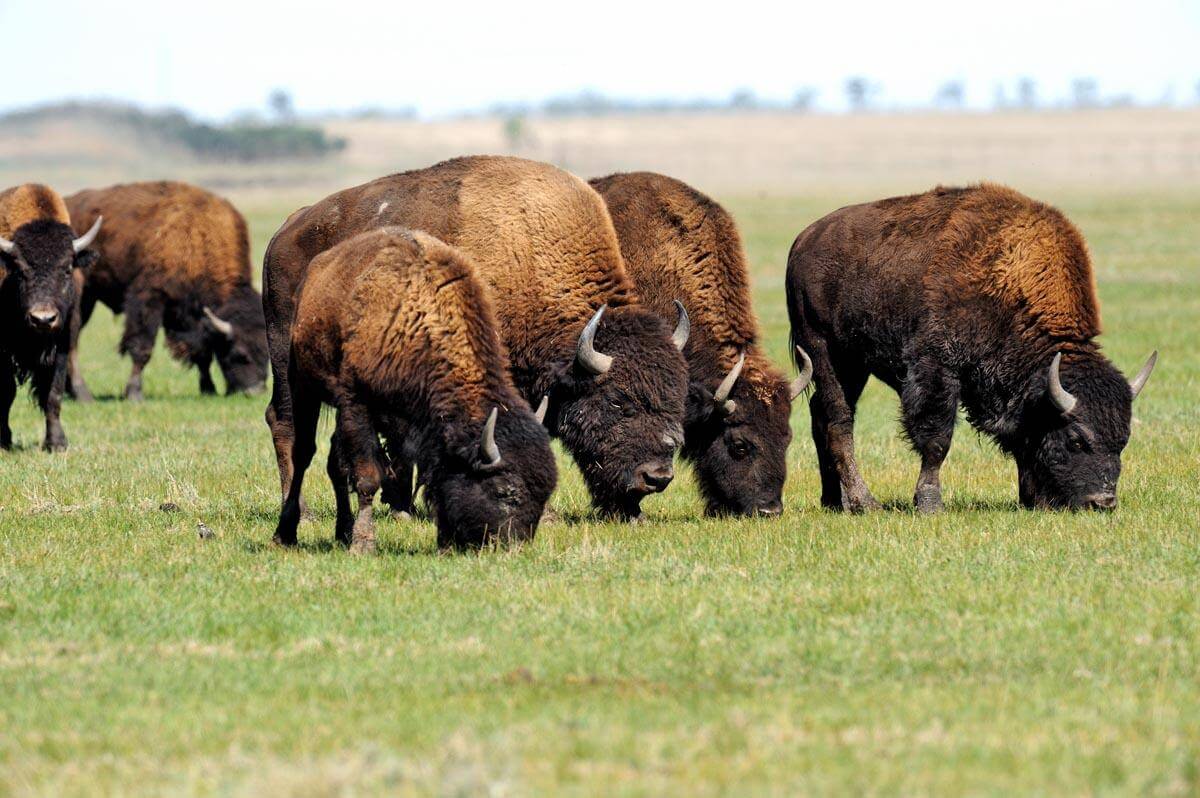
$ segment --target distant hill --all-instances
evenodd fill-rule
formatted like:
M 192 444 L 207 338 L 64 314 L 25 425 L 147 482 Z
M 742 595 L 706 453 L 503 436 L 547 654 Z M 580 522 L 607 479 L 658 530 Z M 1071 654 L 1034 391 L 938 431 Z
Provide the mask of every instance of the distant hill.
M 58 152 L 58 156 L 77 157 L 90 149 L 111 150 L 133 143 L 141 149 L 148 145 L 206 161 L 253 162 L 318 158 L 341 151 L 345 146 L 345 140 L 327 135 L 322 128 L 294 123 L 241 122 L 227 125 L 214 125 L 198 121 L 179 110 L 150 111 L 128 104 L 81 102 L 69 102 L 31 108 L 0 115 L 0 136 L 5 138 L 75 128 L 83 134 L 77 143 L 92 142 L 82 147 L 82 153 Z M 109 146 L 97 145 L 95 138 L 114 140 Z

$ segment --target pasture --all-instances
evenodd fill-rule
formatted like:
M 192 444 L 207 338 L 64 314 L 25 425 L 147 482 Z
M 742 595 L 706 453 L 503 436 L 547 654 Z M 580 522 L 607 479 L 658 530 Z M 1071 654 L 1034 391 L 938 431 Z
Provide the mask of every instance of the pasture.
M 161 344 L 145 375 L 147 402 L 134 407 L 117 400 L 129 367 L 115 352 L 120 324 L 101 308 L 83 335 L 82 363 L 98 403 L 63 409 L 71 451 L 54 457 L 38 451 L 42 423 L 32 403 L 19 399 L 12 419 L 18 451 L 0 456 L 0 794 L 130 792 L 198 794 L 637 794 L 983 792 L 1195 794 L 1200 788 L 1200 440 L 1195 405 L 1200 378 L 1200 191 L 1185 186 L 1029 191 L 1064 208 L 1089 238 L 1097 271 L 1109 356 L 1129 374 L 1157 347 L 1161 364 L 1138 402 L 1115 514 L 1032 513 L 1017 508 L 1015 467 L 962 423 L 943 474 L 948 512 L 928 519 L 909 510 L 918 463 L 899 437 L 896 396 L 872 382 L 860 407 L 857 444 L 865 479 L 888 510 L 859 518 L 822 512 L 806 404 L 796 407 L 783 519 L 705 520 L 688 473 L 646 504 L 647 522 L 631 526 L 596 522 L 574 466 L 560 457 L 560 486 L 535 543 L 511 550 L 449 555 L 436 552 L 432 523 L 379 518 L 381 556 L 356 559 L 332 545 L 333 504 L 320 449 L 307 485 L 312 511 L 295 552 L 269 546 L 278 508 L 277 483 L 262 398 L 201 398 L 194 373 L 171 362 Z M 780 194 L 716 193 L 740 223 L 752 264 L 756 305 L 772 355 L 784 362 L 787 330 L 782 274 L 790 240 L 808 223 L 839 205 L 882 194 L 857 188 Z M 234 198 L 251 221 L 257 258 L 282 218 L 306 198 L 259 190 Z

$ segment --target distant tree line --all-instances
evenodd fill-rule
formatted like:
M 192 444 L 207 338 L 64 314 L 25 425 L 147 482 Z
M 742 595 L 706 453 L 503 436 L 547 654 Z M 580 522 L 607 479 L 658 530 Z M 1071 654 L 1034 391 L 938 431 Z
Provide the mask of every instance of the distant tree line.
M 276 120 L 268 122 L 249 117 L 227 125 L 216 125 L 196 120 L 181 110 L 149 111 L 129 104 L 86 102 L 70 102 L 40 106 L 0 116 L 0 125 L 38 122 L 71 118 L 126 128 L 136 135 L 158 140 L 167 145 L 181 147 L 198 158 L 214 160 L 255 161 L 320 157 L 343 150 L 346 144 L 344 139 L 327 135 L 321 128 L 297 123 L 291 108 L 290 97 L 277 93 L 272 95 L 270 104 Z

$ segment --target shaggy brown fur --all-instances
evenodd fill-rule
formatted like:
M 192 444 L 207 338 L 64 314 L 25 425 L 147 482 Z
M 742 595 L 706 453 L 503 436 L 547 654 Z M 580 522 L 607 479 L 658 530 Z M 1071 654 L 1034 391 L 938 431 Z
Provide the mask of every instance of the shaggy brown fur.
M 961 401 L 974 425 L 991 436 L 1017 460 L 1023 503 L 1050 506 L 1114 506 L 1120 453 L 1128 439 L 1131 387 L 1099 352 L 1100 315 L 1090 259 L 1081 233 L 1057 210 L 1003 186 L 984 184 L 967 188 L 946 188 L 841 209 L 814 223 L 795 240 L 789 260 L 787 289 L 793 336 L 813 356 L 817 389 L 812 402 L 813 433 L 822 473 L 823 504 L 857 511 L 876 506 L 853 461 L 853 408 L 869 374 L 878 377 L 900 392 L 905 430 L 923 461 L 914 501 L 921 510 L 941 508 L 939 469 L 949 447 L 957 406 Z M 1075 412 L 1063 415 L 1048 401 L 1049 363 L 1062 352 L 1061 376 L 1071 392 L 1082 398 Z
M 100 214 L 106 220 L 95 246 L 102 256 L 85 281 L 81 305 L 82 325 L 98 300 L 119 314 L 129 308 L 122 350 L 134 357 L 135 371 L 129 394 L 140 394 L 140 371 L 148 358 L 159 323 L 165 323 L 168 344 L 175 358 L 200 366 L 202 391 L 213 391 L 207 365 L 216 354 L 232 390 L 247 390 L 265 379 L 265 329 L 253 306 L 261 303 L 252 283 L 248 229 L 244 218 L 228 201 L 200 188 L 180 182 L 160 181 L 117 185 L 101 189 L 85 190 L 65 198 L 76 231 L 85 231 Z M 223 345 L 205 325 L 204 306 L 234 325 L 234 347 L 246 350 L 222 359 Z M 82 378 L 73 373 L 71 382 L 82 387 Z
M 36 220 L 47 219 L 69 224 L 70 218 L 67 206 L 57 192 L 45 185 L 39 184 L 26 184 L 9 188 L 0 193 L 0 236 L 11 240 L 16 230 L 25 224 Z
M 775 513 L 782 509 L 781 493 L 786 474 L 786 450 L 791 437 L 789 384 L 760 349 L 758 324 L 751 305 L 749 278 L 741 239 L 733 219 L 719 204 L 682 182 L 659 174 L 642 172 L 607 176 L 589 181 L 607 202 L 625 261 L 642 301 L 667 321 L 676 318 L 675 299 L 683 303 L 691 319 L 691 335 L 684 351 L 689 367 L 690 389 L 684 455 L 694 462 L 710 512 Z M 732 418 L 713 411 L 712 393 L 744 352 L 746 363 L 731 395 L 739 408 Z
M 375 443 L 380 434 L 394 440 L 398 424 L 423 431 L 422 442 L 414 447 L 428 490 L 435 498 L 441 544 L 480 544 L 494 534 L 506 539 L 531 537 L 555 479 L 548 437 L 512 384 L 507 371 L 507 356 L 497 335 L 492 309 L 469 263 L 459 252 L 427 234 L 391 227 L 361 234 L 315 257 L 302 284 L 292 331 L 290 382 L 297 411 L 296 474 L 291 501 L 285 506 L 276 540 L 294 544 L 299 511 L 300 480 L 314 449 L 316 411 L 321 402 L 337 407 L 339 415 L 330 471 L 338 494 L 338 537 L 362 551 L 375 545 L 370 506 L 381 479 Z M 480 463 L 479 446 L 485 419 L 498 407 L 497 436 L 503 462 L 496 466 Z M 360 514 L 352 532 L 344 469 L 354 472 Z
M 423 170 L 394 175 L 340 192 L 292 216 L 271 241 L 264 264 L 265 303 L 276 383 L 268 419 L 276 442 L 283 484 L 288 486 L 289 408 L 281 342 L 294 315 L 293 294 L 311 260 L 321 252 L 365 230 L 392 224 L 425 231 L 467 253 L 490 291 L 517 388 L 532 404 L 551 394 L 550 424 L 577 459 L 599 504 L 607 511 L 634 515 L 642 494 L 665 487 L 683 413 L 686 365 L 670 342 L 670 329 L 637 303 L 634 287 L 625 272 L 616 236 L 602 199 L 580 179 L 551 166 L 514 158 L 474 157 L 448 161 Z M 595 340 L 598 350 L 614 355 L 613 369 L 597 378 L 571 368 L 582 327 L 602 304 L 609 308 Z M 586 413 L 579 401 L 591 402 Z M 605 391 L 621 394 L 600 398 Z

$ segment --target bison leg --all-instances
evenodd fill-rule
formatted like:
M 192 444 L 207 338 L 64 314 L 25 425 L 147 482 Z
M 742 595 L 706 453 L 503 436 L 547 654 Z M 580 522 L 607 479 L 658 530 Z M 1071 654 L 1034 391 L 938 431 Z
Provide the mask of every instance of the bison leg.
M 79 338 L 83 327 L 90 318 L 96 302 L 95 297 L 84 295 L 76 306 L 72 316 L 69 353 L 68 360 L 68 372 L 67 393 L 77 401 L 83 403 L 93 402 L 94 398 L 83 377 L 78 364 L 78 348 Z
M 347 400 L 339 404 L 336 435 L 341 441 L 341 456 L 343 464 L 349 467 L 358 501 L 358 513 L 353 525 L 350 549 L 352 553 L 364 554 L 376 552 L 376 538 L 373 514 L 373 503 L 375 495 L 380 489 L 382 477 L 378 436 L 367 410 L 364 406 L 352 400 Z
M 824 339 L 816 335 L 808 335 L 805 340 L 806 348 L 813 360 L 815 388 L 810 404 L 814 442 L 817 450 L 822 480 L 822 505 L 828 508 L 856 512 L 878 509 L 880 505 L 870 493 L 859 471 L 854 454 L 853 431 L 856 405 L 868 378 L 866 369 L 843 355 L 835 362 Z
M 342 444 L 336 432 L 331 437 L 329 456 L 327 460 L 327 472 L 333 487 L 336 506 L 335 538 L 339 543 L 349 546 L 352 542 L 352 536 L 354 521 L 349 498 L 349 481 L 341 456 Z
M 931 360 L 923 360 L 911 369 L 906 377 L 901 396 L 904 429 L 915 450 L 921 457 L 921 468 L 914 494 L 914 503 L 918 511 L 925 513 L 939 512 L 943 507 L 940 480 L 940 469 L 950 448 L 957 411 L 959 395 L 959 384 L 957 379 Z
M 16 394 L 16 380 L 7 356 L 3 354 L 0 358 L 0 450 L 10 450 L 12 446 L 12 433 L 9 421 L 10 409 Z
M 43 444 L 43 450 L 54 452 L 66 450 L 68 443 L 60 421 L 62 399 L 66 383 L 68 354 L 66 350 L 67 341 L 63 341 L 63 346 L 57 351 L 54 362 L 51 366 L 37 369 L 33 376 L 33 389 L 39 405 L 45 417 L 45 436 Z
M 316 432 L 319 419 L 320 402 L 309 396 L 311 390 L 296 400 L 294 409 L 295 429 L 294 444 L 291 449 L 291 470 L 293 477 L 284 501 L 276 531 L 273 539 L 276 544 L 291 546 L 297 542 L 297 530 L 302 514 L 300 497 L 305 473 L 316 451 Z
M 133 361 L 132 370 L 125 391 L 125 398 L 130 401 L 139 402 L 143 400 L 142 385 L 142 373 L 151 357 L 156 337 L 163 320 L 164 306 L 163 299 L 154 292 L 141 292 L 131 291 L 125 300 L 125 327 L 120 346 L 121 352 L 129 355 Z
M 215 395 L 217 391 L 210 372 L 212 357 L 211 353 L 205 352 L 197 356 L 193 361 L 197 368 L 199 373 L 199 390 L 202 395 Z

